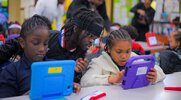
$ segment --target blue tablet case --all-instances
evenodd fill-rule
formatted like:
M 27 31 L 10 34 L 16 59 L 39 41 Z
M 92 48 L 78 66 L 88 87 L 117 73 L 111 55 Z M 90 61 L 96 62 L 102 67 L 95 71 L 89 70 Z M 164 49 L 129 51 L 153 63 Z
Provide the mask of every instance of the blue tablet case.
M 37 62 L 33 63 L 31 67 L 32 72 L 31 79 L 31 83 L 30 96 L 31 100 L 51 100 L 59 98 L 63 98 L 63 97 L 71 94 L 72 93 L 73 83 L 74 73 L 75 61 L 71 60 L 64 60 L 60 61 L 55 61 Z
M 123 80 L 122 85 L 121 83 L 123 89 L 137 88 L 142 87 L 149 85 L 149 81 L 148 81 L 146 76 L 148 72 L 150 69 L 150 68 L 154 67 L 155 63 L 155 57 L 152 55 L 142 55 L 138 56 L 135 56 L 130 58 L 127 63 L 125 67 L 125 72 L 123 78 Z M 140 60 L 141 61 L 136 61 L 136 60 Z

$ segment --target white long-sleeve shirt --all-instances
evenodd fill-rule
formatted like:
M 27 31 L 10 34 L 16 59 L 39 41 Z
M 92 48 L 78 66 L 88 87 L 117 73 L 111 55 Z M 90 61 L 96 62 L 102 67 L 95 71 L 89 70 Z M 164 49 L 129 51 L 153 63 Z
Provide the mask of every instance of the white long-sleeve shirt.
M 62 26 L 62 17 L 64 13 L 64 9 L 63 5 L 59 4 L 58 6 L 57 3 L 59 1 L 55 0 L 38 0 L 37 5 L 36 3 L 35 9 L 33 15 L 36 14 L 47 17 L 52 23 L 54 19 L 55 21 L 56 19 L 56 30 L 60 30 Z

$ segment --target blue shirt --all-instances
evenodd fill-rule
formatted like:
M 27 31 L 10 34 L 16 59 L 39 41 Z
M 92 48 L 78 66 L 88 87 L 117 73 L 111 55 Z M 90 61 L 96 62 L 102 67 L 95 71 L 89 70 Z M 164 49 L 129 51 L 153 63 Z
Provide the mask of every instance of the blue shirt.
M 23 58 L 21 58 L 18 62 L 12 63 L 5 67 L 2 71 L 0 77 L 0 98 L 15 96 L 19 96 L 22 95 L 28 91 L 29 91 L 30 87 L 31 70 L 31 66 L 32 62 L 28 61 L 28 60 L 24 55 Z

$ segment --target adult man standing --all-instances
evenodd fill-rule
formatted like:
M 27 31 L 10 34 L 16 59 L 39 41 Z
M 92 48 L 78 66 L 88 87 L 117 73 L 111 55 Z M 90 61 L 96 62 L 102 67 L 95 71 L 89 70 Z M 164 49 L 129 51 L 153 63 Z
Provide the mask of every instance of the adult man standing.
M 137 30 L 139 34 L 138 38 L 135 40 L 140 41 L 144 41 L 146 40 L 145 35 L 145 33 L 149 31 L 149 26 L 152 22 L 155 14 L 155 10 L 151 7 L 151 4 L 153 0 L 145 0 L 145 2 L 143 3 L 141 2 L 134 6 L 131 10 L 131 13 L 132 11 L 135 15 L 132 20 L 132 24 Z

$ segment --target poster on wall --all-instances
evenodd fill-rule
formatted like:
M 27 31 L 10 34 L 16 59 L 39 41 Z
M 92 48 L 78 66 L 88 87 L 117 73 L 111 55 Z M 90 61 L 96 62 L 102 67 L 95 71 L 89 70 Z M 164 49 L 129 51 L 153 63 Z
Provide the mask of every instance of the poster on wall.
M 122 25 L 126 25 L 130 24 L 133 17 L 133 13 L 130 12 L 130 9 L 137 4 L 139 0 L 114 0 L 113 5 L 114 5 L 113 8 L 113 21 L 114 23 L 118 23 Z

